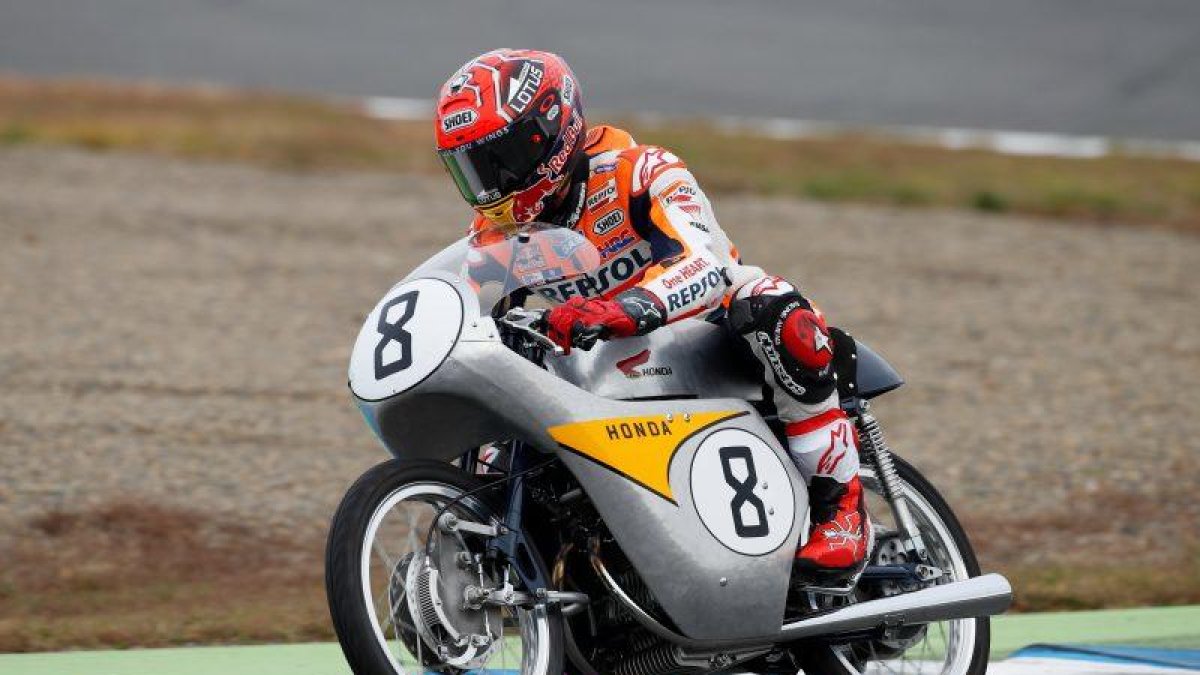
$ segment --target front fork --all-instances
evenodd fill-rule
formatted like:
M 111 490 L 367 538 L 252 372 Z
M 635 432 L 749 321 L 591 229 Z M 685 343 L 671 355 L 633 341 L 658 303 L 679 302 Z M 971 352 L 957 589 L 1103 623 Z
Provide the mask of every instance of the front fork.
M 527 495 L 527 484 L 525 475 L 518 475 L 509 482 L 501 535 L 490 540 L 488 545 L 489 553 L 494 556 L 498 555 L 511 562 L 526 588 L 533 590 L 550 588 L 548 571 L 532 542 L 526 539 L 524 526 Z M 510 443 L 509 475 L 520 474 L 533 467 L 535 463 L 535 455 L 518 440 Z
M 855 418 L 859 436 L 859 448 L 861 460 L 875 468 L 884 496 L 890 507 L 903 536 L 904 548 L 910 563 L 928 563 L 928 553 L 920 531 L 916 524 L 904 494 L 902 485 L 894 464 L 892 453 L 886 442 L 879 421 L 870 411 L 870 403 L 864 399 L 856 399 L 848 410 Z

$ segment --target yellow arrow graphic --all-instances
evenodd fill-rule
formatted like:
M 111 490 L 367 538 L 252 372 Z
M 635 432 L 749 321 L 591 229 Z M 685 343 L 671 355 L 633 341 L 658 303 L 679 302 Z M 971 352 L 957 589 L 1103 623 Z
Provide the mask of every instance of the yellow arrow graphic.
M 566 424 L 550 427 L 547 432 L 563 447 L 611 470 L 674 503 L 675 499 L 669 483 L 669 467 L 674 454 L 687 438 L 706 428 L 745 413 L 734 411 L 692 413 L 688 416 L 674 415 L 669 419 L 664 415 L 607 418 Z

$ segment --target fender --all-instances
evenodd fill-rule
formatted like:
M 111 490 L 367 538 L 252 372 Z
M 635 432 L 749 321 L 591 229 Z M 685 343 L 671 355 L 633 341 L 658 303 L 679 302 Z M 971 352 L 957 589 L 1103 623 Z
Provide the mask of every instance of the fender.
M 830 334 L 834 343 L 834 367 L 840 399 L 845 403 L 856 398 L 871 399 L 898 388 L 904 384 L 904 380 L 892 366 L 881 356 L 865 344 L 841 329 L 830 327 Z

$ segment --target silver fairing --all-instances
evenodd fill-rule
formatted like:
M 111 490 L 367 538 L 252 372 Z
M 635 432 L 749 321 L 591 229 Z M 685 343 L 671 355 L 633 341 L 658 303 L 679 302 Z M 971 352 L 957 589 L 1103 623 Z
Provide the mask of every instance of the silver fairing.
M 598 396 L 614 399 L 685 398 L 734 398 L 753 401 L 762 399 L 762 383 L 755 376 L 754 365 L 745 363 L 737 352 L 730 336 L 723 327 L 707 321 L 687 319 L 662 327 L 648 335 L 598 343 L 591 351 L 574 350 L 567 356 L 549 359 L 546 366 L 558 377 Z
M 695 321 L 627 345 L 615 342 L 555 363 L 553 373 L 536 367 L 501 344 L 494 321 L 480 314 L 478 303 L 469 287 L 454 275 L 431 270 L 426 276 L 452 285 L 463 302 L 457 340 L 428 376 L 399 393 L 362 395 L 377 384 L 357 363 L 367 363 L 378 345 L 374 333 L 381 307 L 392 306 L 407 284 L 396 286 L 368 318 L 351 362 L 351 386 L 366 420 L 394 456 L 450 461 L 469 448 L 496 439 L 519 438 L 547 453 L 557 453 L 579 481 L 660 604 L 685 636 L 700 639 L 755 637 L 777 632 L 782 621 L 792 559 L 806 521 L 807 494 L 791 460 L 754 409 L 744 399 L 757 394 L 757 385 L 731 378 L 732 385 L 706 381 L 702 366 L 722 368 L 717 349 L 721 328 Z M 720 410 L 722 418 L 685 436 L 666 462 L 670 499 L 606 466 L 560 445 L 548 430 L 564 425 L 633 417 L 650 418 L 676 426 Z M 738 463 L 731 471 L 762 499 L 769 514 L 771 537 L 752 540 L 746 548 L 714 522 L 713 509 L 729 514 L 726 482 L 715 463 L 723 438 L 734 439 L 734 451 L 754 452 L 759 474 L 752 482 Z M 615 368 L 615 362 L 649 348 L 647 367 L 671 367 L 670 377 L 629 377 Z M 614 399 L 668 395 L 694 395 L 717 390 L 730 397 L 631 402 Z M 697 347 L 682 350 L 667 343 L 682 338 Z M 586 384 L 607 397 L 584 390 L 571 381 Z

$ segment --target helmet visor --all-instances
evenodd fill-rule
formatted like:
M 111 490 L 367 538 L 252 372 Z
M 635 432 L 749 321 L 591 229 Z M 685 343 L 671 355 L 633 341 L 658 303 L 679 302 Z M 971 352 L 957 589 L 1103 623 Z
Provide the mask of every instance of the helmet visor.
M 535 168 L 550 157 L 558 130 L 555 124 L 540 116 L 516 122 L 501 136 L 482 142 L 470 143 L 458 148 L 439 151 L 439 155 L 464 198 L 474 207 L 495 202 L 533 182 L 531 178 Z

